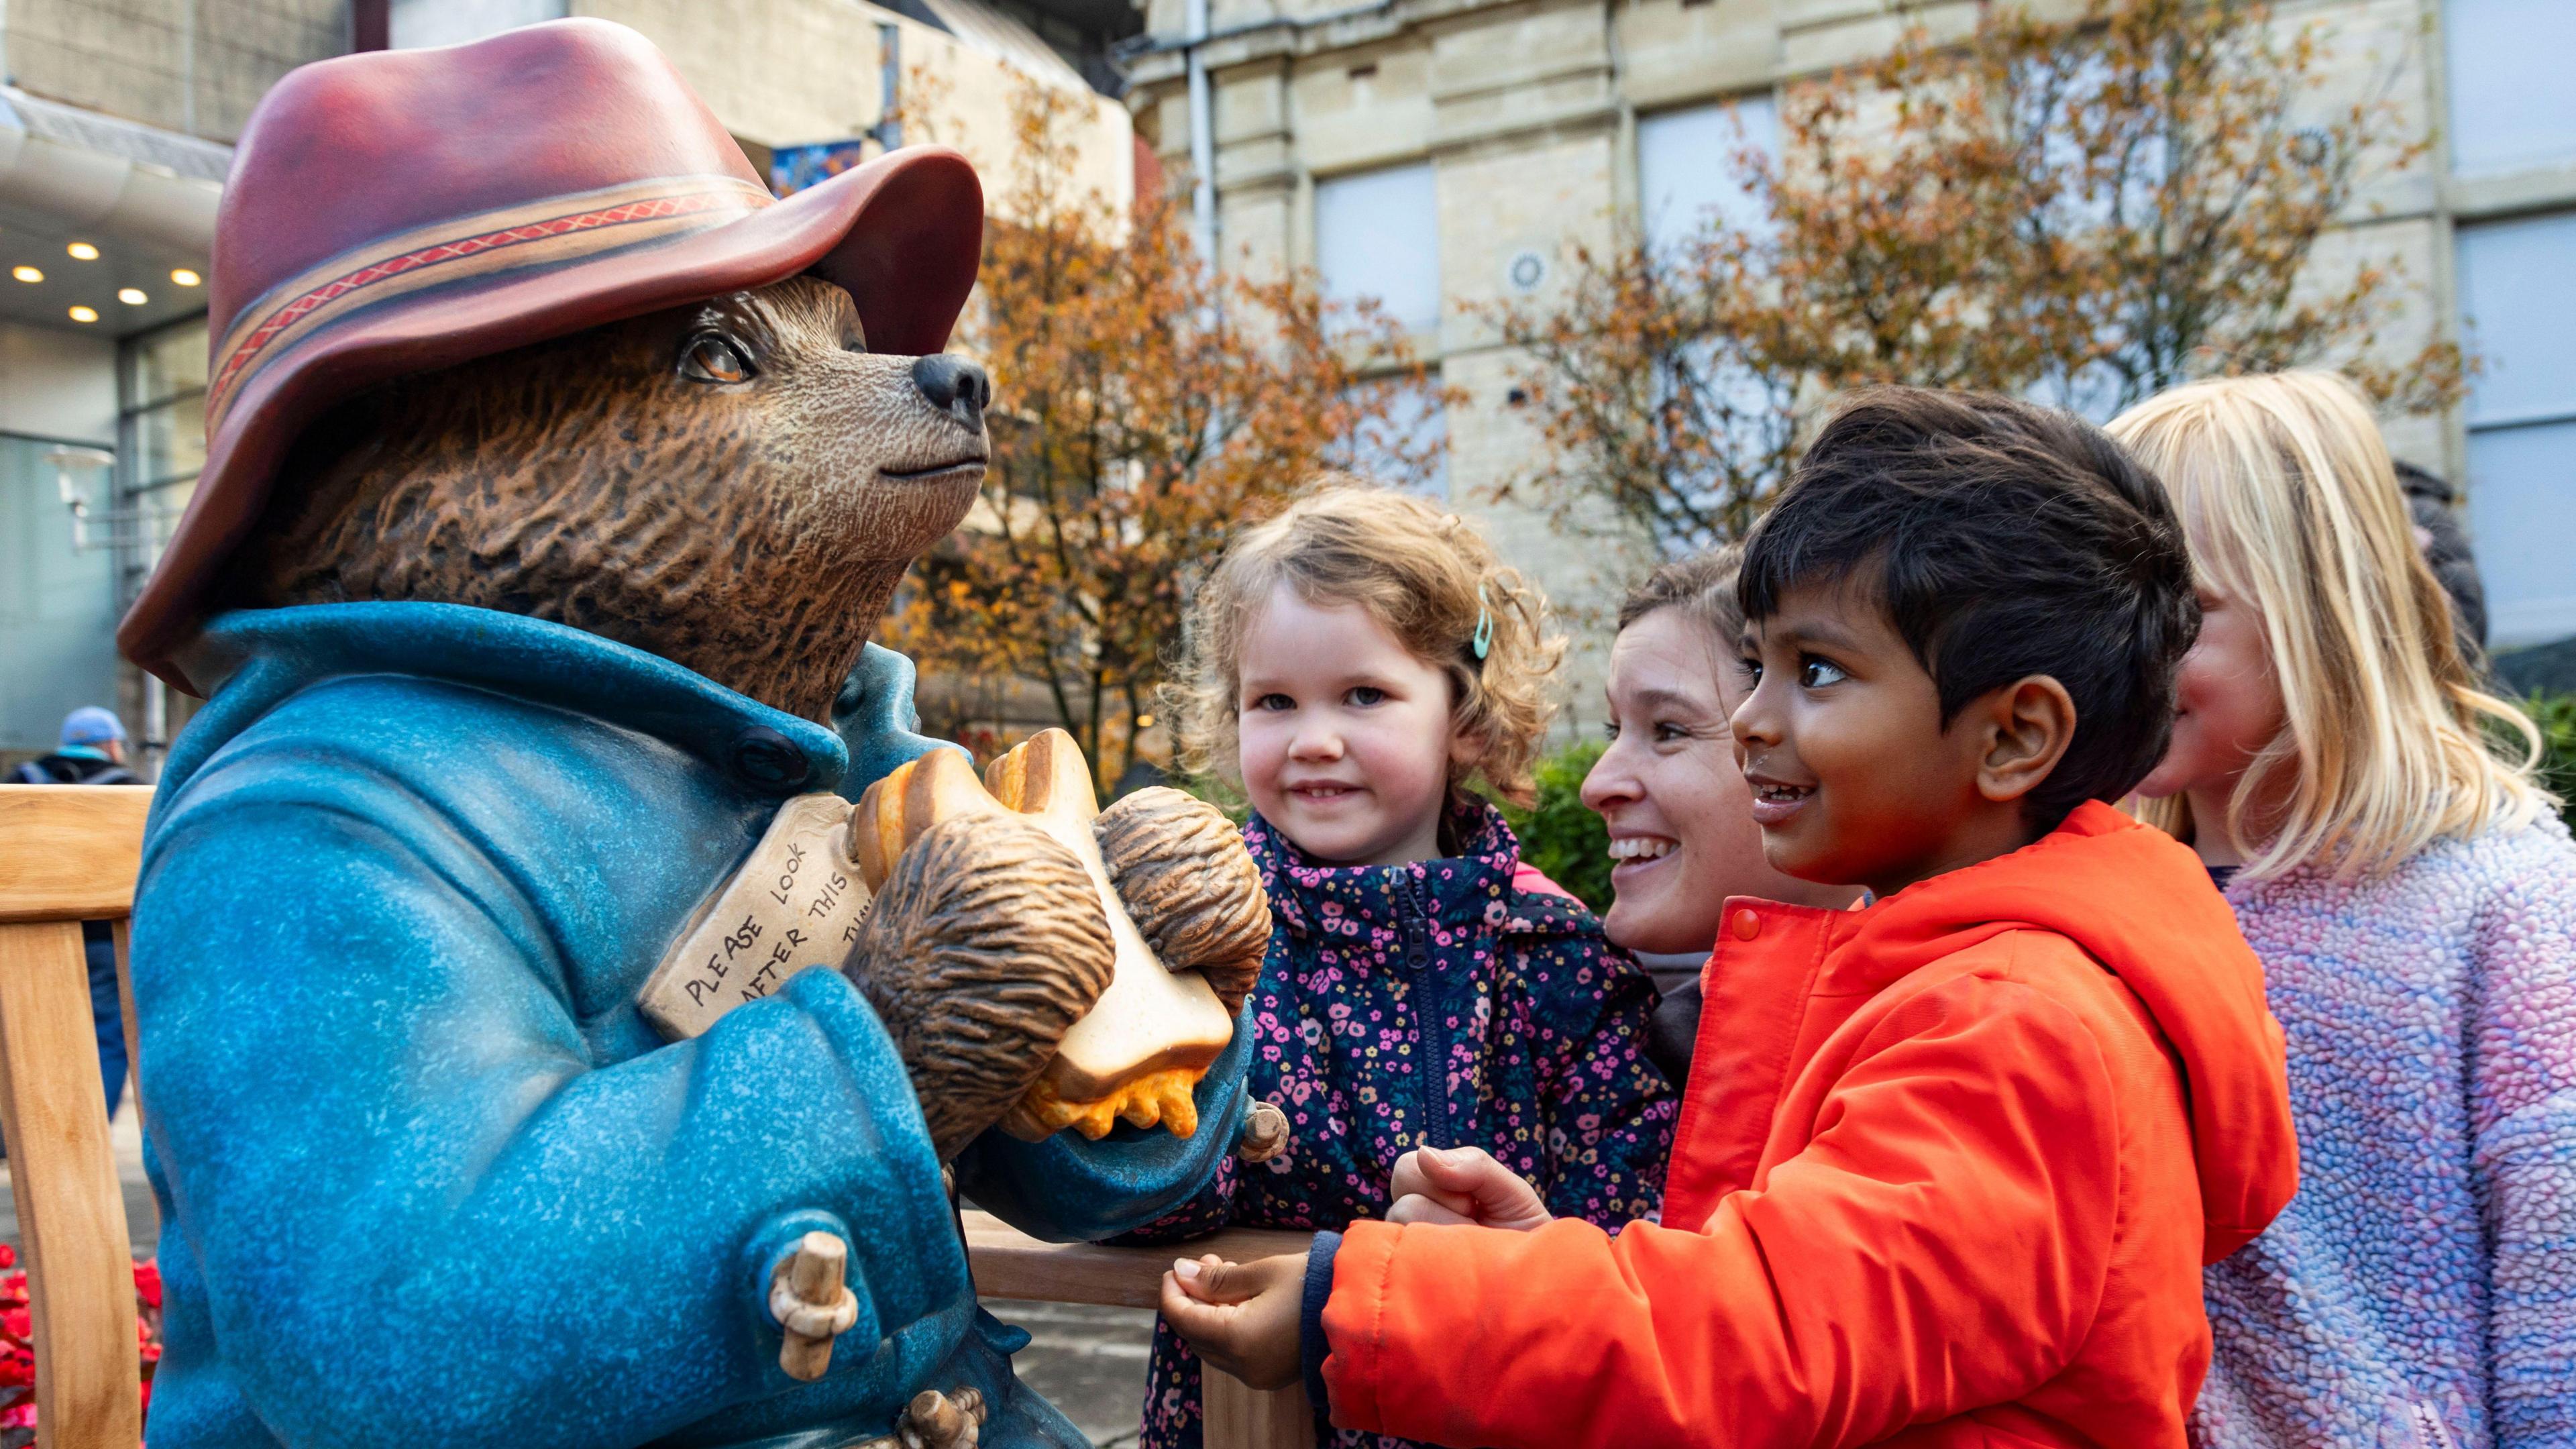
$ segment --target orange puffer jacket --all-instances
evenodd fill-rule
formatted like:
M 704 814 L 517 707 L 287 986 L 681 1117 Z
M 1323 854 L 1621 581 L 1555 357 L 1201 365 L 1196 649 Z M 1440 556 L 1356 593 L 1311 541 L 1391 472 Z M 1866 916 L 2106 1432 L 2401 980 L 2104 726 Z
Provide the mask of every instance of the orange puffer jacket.
M 1339 1246 L 1324 1315 L 1334 1423 L 1459 1446 L 2109 1446 L 2178 1446 L 2211 1353 L 2199 1270 L 2257 1235 L 2294 1193 L 2297 1167 L 2280 1029 L 2265 1007 L 2263 975 L 2224 902 L 2187 848 L 2097 803 L 2027 849 L 1919 883 L 1863 911 L 1837 913 L 1736 899 L 1704 976 L 1705 1005 L 1661 1223 L 1635 1223 L 1613 1238 L 1589 1223 L 1563 1219 L 1534 1232 L 1356 1223 Z

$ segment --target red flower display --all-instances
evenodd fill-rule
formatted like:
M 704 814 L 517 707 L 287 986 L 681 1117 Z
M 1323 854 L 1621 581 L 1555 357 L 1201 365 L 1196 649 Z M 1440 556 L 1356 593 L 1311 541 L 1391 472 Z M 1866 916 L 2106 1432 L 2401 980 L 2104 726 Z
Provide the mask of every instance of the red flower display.
M 25 1272 L 16 1270 L 17 1254 L 8 1244 L 0 1244 L 0 1270 L 11 1270 L 0 1276 L 0 1449 L 26 1449 L 40 1442 L 34 1391 L 35 1367 L 32 1343 L 32 1317 Z M 148 1411 L 153 1376 L 162 1352 L 160 1337 L 163 1288 L 157 1262 L 138 1259 L 133 1266 L 138 1313 L 137 1329 L 142 1405 Z

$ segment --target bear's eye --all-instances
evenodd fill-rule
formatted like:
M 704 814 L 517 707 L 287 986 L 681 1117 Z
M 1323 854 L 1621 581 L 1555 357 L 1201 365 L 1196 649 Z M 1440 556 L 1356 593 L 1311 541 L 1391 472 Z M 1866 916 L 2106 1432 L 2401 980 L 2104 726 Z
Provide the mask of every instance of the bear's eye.
M 731 340 L 717 334 L 705 334 L 691 340 L 683 354 L 680 367 L 682 375 L 694 381 L 721 384 L 745 383 L 754 376 L 755 370 L 744 351 Z

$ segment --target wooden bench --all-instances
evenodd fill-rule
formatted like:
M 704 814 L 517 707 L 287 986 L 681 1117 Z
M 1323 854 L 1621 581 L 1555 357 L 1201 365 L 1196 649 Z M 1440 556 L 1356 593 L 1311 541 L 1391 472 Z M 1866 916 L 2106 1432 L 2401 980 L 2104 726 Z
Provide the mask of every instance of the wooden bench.
M 1026 1236 L 986 1212 L 968 1211 L 963 1220 L 978 1295 L 990 1298 L 1148 1308 L 1157 1306 L 1161 1276 L 1176 1257 L 1212 1253 L 1237 1262 L 1283 1253 L 1306 1253 L 1311 1233 L 1236 1229 L 1166 1248 L 1144 1249 L 1052 1244 Z M 1316 1441 L 1309 1401 L 1301 1385 L 1274 1391 L 1255 1390 L 1213 1367 L 1203 1369 L 1204 1442 L 1208 1449 L 1312 1449 Z
M 141 1436 L 136 1320 L 127 1221 L 108 1136 L 80 922 L 113 922 L 129 1059 L 140 1064 L 126 971 L 127 925 L 150 791 L 134 787 L 0 786 L 0 1133 L 5 1133 L 32 1308 L 39 1420 L 46 1449 L 134 1449 Z M 1215 1252 L 1236 1260 L 1306 1248 L 1305 1234 L 1237 1231 L 1177 1249 L 1124 1249 L 1041 1243 L 978 1211 L 965 1214 L 970 1261 L 979 1293 L 987 1297 L 1148 1308 L 1154 1306 L 1161 1274 L 1178 1253 Z M 1313 1449 L 1313 1425 L 1302 1388 L 1262 1393 L 1211 1370 L 1205 1388 L 1208 1449 Z
M 32 1314 L 38 1420 L 47 1449 L 134 1449 L 141 1434 L 136 1310 L 127 1220 L 109 1139 L 81 926 L 83 921 L 113 921 L 121 986 L 133 887 L 151 791 L 130 786 L 0 786 L 0 1134 L 5 1136 Z M 129 1058 L 138 1062 L 130 991 L 123 1010 Z

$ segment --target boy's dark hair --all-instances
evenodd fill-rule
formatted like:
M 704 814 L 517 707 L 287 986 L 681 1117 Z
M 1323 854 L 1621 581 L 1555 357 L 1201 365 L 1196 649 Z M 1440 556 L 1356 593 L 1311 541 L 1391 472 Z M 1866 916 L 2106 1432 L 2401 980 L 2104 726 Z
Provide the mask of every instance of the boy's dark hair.
M 2167 748 L 2174 710 L 2176 669 L 2201 626 L 2185 539 L 2163 487 L 2103 432 L 2072 415 L 1993 395 L 1889 387 L 1864 392 L 1836 414 L 1802 458 L 1790 484 L 1748 538 L 1737 596 L 1748 620 L 1766 620 L 1794 587 L 1854 583 L 1876 599 L 1938 687 L 1944 730 L 1972 700 L 2029 675 L 2052 676 L 2069 692 L 2078 714 L 2074 737 L 2052 774 L 2024 798 L 2025 816 L 2036 830 L 2050 830 L 2084 800 L 2118 801 L 2146 776 Z

